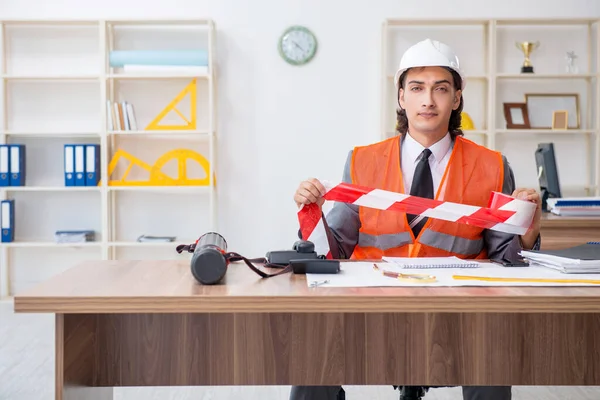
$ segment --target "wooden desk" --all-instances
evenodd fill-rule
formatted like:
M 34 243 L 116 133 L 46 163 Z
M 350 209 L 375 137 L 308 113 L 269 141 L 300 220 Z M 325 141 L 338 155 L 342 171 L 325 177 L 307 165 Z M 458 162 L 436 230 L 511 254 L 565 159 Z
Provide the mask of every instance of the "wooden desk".
M 262 280 L 243 264 L 231 265 L 223 285 L 203 287 L 194 281 L 186 261 L 96 261 L 75 267 L 14 298 L 16 312 L 56 313 L 56 399 L 112 399 L 115 386 L 343 384 L 362 385 L 596 385 L 600 384 L 600 288 L 483 288 L 307 288 L 305 276 L 289 274 Z
M 570 247 L 586 243 L 588 241 L 600 241 L 600 217 L 563 217 L 548 213 L 544 213 L 542 217 L 541 239 L 543 250 L 550 249 L 557 249 Z

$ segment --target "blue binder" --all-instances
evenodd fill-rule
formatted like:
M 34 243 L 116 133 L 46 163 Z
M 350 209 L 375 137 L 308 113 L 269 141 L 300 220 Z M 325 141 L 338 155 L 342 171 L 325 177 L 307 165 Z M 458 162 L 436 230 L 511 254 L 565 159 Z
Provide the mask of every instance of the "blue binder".
M 10 153 L 8 145 L 0 145 L 0 186 L 10 186 Z
M 14 228 L 14 200 L 4 200 L 0 202 L 0 215 L 1 237 L 1 242 L 13 242 L 14 240 L 15 229 Z
M 73 146 L 75 147 L 75 161 L 74 165 L 75 169 L 75 186 L 85 186 L 85 145 L 81 144 Z
M 66 144 L 64 147 L 64 168 L 65 182 L 65 186 L 75 186 L 75 150 L 74 145 L 70 144 Z
M 26 174 L 26 150 L 25 145 L 19 144 L 9 144 L 10 154 L 10 186 L 25 186 Z
M 100 178 L 100 146 L 96 144 L 87 144 L 85 150 L 86 174 L 86 178 L 85 182 L 86 186 L 97 186 L 99 182 Z

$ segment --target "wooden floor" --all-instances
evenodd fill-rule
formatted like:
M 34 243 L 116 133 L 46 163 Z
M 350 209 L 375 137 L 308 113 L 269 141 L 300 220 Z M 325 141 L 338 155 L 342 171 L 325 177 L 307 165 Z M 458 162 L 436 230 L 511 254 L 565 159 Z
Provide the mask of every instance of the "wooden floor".
M 53 316 L 48 314 L 14 314 L 12 300 L 2 300 L 0 304 L 0 400 L 53 400 L 54 376 L 54 323 Z M 120 400 L 132 400 L 136 399 L 153 400 L 232 400 L 236 399 L 255 400 L 269 399 L 274 400 L 287 400 L 289 395 L 289 387 L 285 386 L 279 387 L 193 387 L 171 388 L 115 388 L 115 399 Z M 559 400 L 595 400 L 600 399 L 600 387 L 514 387 L 513 392 L 513 400 Z M 398 400 L 398 393 L 390 386 L 362 387 L 356 386 L 345 387 L 348 399 L 369 399 Z M 426 396 L 425 400 L 455 400 L 462 399 L 460 388 L 432 389 Z

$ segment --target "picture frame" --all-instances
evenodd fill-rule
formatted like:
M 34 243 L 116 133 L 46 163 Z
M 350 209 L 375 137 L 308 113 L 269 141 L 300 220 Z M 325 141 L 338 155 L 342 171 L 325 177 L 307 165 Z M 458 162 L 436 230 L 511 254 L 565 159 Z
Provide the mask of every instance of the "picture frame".
M 559 130 L 567 130 L 568 128 L 568 110 L 556 110 L 553 112 L 552 125 L 552 129 Z
M 506 124 L 507 129 L 530 129 L 530 124 L 529 117 L 526 103 L 516 103 L 511 102 L 507 103 L 504 103 L 504 113 Z
M 552 129 L 552 124 L 554 111 L 561 110 L 566 110 L 568 118 L 567 129 L 580 129 L 580 118 L 579 93 L 527 93 L 525 96 L 531 128 L 534 129 Z

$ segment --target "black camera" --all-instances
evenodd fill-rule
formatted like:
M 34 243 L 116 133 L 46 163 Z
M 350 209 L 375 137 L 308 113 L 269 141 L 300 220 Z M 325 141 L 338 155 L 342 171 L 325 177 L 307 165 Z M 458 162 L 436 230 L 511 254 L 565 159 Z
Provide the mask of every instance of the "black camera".
M 289 265 L 291 260 L 302 259 L 318 259 L 323 257 L 316 255 L 314 243 L 309 241 L 299 240 L 294 243 L 292 250 L 269 251 L 266 255 L 267 262 L 271 264 L 284 266 Z

